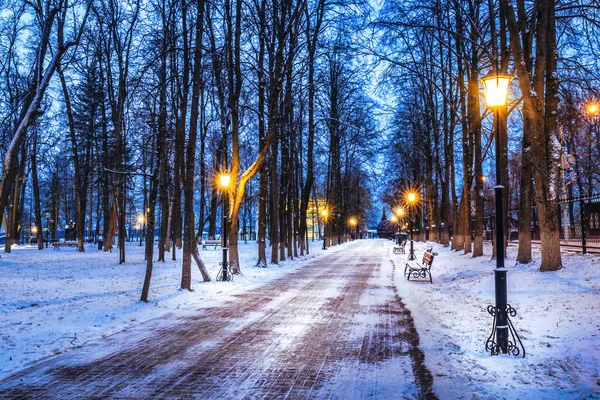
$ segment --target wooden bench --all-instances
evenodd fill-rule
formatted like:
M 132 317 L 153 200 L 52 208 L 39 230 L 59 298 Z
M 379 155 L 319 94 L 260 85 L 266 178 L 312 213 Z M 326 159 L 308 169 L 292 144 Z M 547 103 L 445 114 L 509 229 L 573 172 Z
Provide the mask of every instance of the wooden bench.
M 407 280 L 410 280 L 411 276 L 414 278 L 421 278 L 426 279 L 428 275 L 431 284 L 432 282 L 431 267 L 434 259 L 438 254 L 437 252 L 433 252 L 432 249 L 427 249 L 425 252 L 421 263 L 415 262 L 410 262 L 406 263 L 404 274 L 407 275 Z
M 393 253 L 405 254 L 405 249 L 406 241 L 402 241 L 399 245 L 394 245 L 393 249 Z
M 58 242 L 59 241 L 52 243 L 54 250 L 60 250 L 61 247 L 76 247 L 78 246 L 78 242 L 76 241 L 72 241 Z
M 214 246 L 212 250 L 216 250 L 216 248 L 222 246 L 222 244 L 221 240 L 210 240 L 210 239 L 203 242 L 202 247 L 203 250 L 207 250 L 207 247 L 210 246 Z

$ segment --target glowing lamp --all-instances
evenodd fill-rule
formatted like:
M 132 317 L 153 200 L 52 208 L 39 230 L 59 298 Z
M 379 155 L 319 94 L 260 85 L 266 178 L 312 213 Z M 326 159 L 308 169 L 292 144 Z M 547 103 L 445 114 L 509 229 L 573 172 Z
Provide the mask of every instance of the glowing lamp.
M 231 182 L 231 176 L 228 174 L 221 174 L 219 177 L 221 187 L 225 188 L 229 187 L 229 186 Z
M 407 196 L 408 202 L 410 203 L 414 203 L 416 200 L 416 193 L 412 192 L 409 192 Z
M 506 105 L 507 101 L 509 84 L 513 80 L 513 76 L 507 74 L 495 73 L 491 71 L 486 76 L 481 79 L 481 83 L 483 84 L 485 92 L 486 102 L 488 107 L 497 107 Z

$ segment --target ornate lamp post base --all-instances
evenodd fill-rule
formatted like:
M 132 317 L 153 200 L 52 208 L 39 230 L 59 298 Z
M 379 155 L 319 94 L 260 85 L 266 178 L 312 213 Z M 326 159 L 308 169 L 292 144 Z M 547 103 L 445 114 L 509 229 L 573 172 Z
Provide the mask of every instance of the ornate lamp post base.
M 223 264 L 223 262 L 222 262 L 218 264 L 222 267 L 217 275 L 216 281 L 233 281 L 233 275 L 229 269 L 228 267 L 228 263 Z M 228 250 L 223 248 L 224 252 Z M 227 257 L 226 255 L 223 257 Z
M 407 255 L 408 260 L 412 260 L 411 261 L 416 259 L 416 256 L 414 250 L 413 244 L 413 240 L 411 238 L 410 242 L 410 246 L 409 251 L 408 257 Z
M 524 359 L 526 352 L 521 340 L 512 323 L 509 316 L 515 317 L 517 313 L 513 307 L 508 304 L 506 310 L 501 313 L 497 308 L 490 304 L 487 309 L 488 313 L 493 316 L 493 322 L 492 331 L 486 342 L 486 351 L 489 351 L 493 355 L 498 355 L 501 353 L 519 356 L 522 351 L 522 356 Z M 503 316 L 506 321 L 506 325 L 497 325 L 498 321 L 502 319 Z M 507 340 L 498 340 L 500 334 Z M 506 342 L 506 348 L 501 343 L 502 341 Z

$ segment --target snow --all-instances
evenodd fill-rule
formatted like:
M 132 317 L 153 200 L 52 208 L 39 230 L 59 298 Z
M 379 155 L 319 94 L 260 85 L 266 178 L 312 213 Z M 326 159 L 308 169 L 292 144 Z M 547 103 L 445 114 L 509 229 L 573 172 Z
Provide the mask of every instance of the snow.
M 324 253 L 321 242 L 310 242 L 310 255 L 263 268 L 257 268 L 257 244 L 238 244 L 243 276 L 235 276 L 234 282 L 217 282 L 216 278 L 222 258 L 222 250 L 201 250 L 200 255 L 209 270 L 212 281 L 205 283 L 192 260 L 192 292 L 180 290 L 182 251 L 177 251 L 177 261 L 171 261 L 171 253 L 165 253 L 166 263 L 155 261 L 148 303 L 139 301 L 145 272 L 144 247 L 128 243 L 126 250 L 126 263 L 119 265 L 117 251 L 106 253 L 89 246 L 83 254 L 69 247 L 59 251 L 47 249 L 41 251 L 29 246 L 14 246 L 12 253 L 3 253 L 0 262 L 0 380 L 40 359 L 79 347 L 84 344 L 136 326 L 154 318 L 168 316 L 169 321 L 192 314 L 200 307 L 209 307 L 233 299 L 234 295 L 254 288 L 302 266 L 308 260 Z M 249 323 L 249 317 L 239 323 Z M 333 247 L 326 252 L 337 251 Z M 267 260 L 271 256 L 267 248 Z
M 407 256 L 392 253 L 392 242 L 386 241 L 382 249 L 395 264 L 394 282 L 398 294 L 411 312 L 419 334 L 426 365 L 434 377 L 434 390 L 441 399 L 541 398 L 545 399 L 600 398 L 600 255 L 563 255 L 563 269 L 556 272 L 539 273 L 540 253 L 535 249 L 531 265 L 515 264 L 516 249 L 509 248 L 506 264 L 508 271 L 508 301 L 519 312 L 512 320 L 523 341 L 527 353 L 525 358 L 504 355 L 492 356 L 485 350 L 485 342 L 491 331 L 492 318 L 487 312 L 487 306 L 494 303 L 494 260 L 490 260 L 491 248 L 485 245 L 485 256 L 476 258 L 452 251 L 437 244 L 414 242 L 418 258 L 426 247 L 432 245 L 438 254 L 433 263 L 433 284 L 406 280 L 402 273 Z M 176 253 L 178 260 L 159 263 L 155 263 L 148 304 L 139 301 L 145 266 L 142 247 L 127 245 L 127 263 L 118 265 L 118 252 L 104 253 L 89 247 L 83 255 L 69 248 L 58 251 L 22 247 L 1 256 L 0 266 L 0 380 L 41 359 L 93 342 L 106 344 L 104 351 L 98 346 L 98 358 L 113 345 L 110 339 L 98 340 L 126 329 L 139 337 L 147 331 L 143 323 L 153 318 L 153 327 L 182 322 L 202 307 L 212 307 L 306 265 L 307 257 L 256 269 L 256 243 L 241 244 L 240 253 L 243 276 L 236 276 L 234 282 L 218 282 L 214 280 L 222 254 L 220 250 L 200 251 L 214 281 L 203 283 L 198 269 L 192 264 L 193 292 L 179 290 L 181 252 Z M 393 367 L 399 378 L 377 392 L 391 394 L 400 387 L 412 394 L 412 382 L 402 382 L 402 376 L 409 376 L 410 365 L 398 364 Z M 371 305 L 392 300 L 392 291 L 371 289 L 359 302 L 366 310 Z M 353 376 L 354 367 L 348 364 L 337 381 L 330 383 L 340 390 L 348 385 L 364 385 L 360 376 Z M 261 317 L 250 313 L 243 319 L 229 321 L 235 329 Z M 373 314 L 356 313 L 358 326 L 374 323 Z M 310 259 L 324 254 L 320 242 L 311 242 Z M 301 334 L 306 325 L 299 314 L 297 332 L 287 332 L 292 337 Z M 329 249 L 327 253 L 339 251 L 350 244 Z M 365 377 L 375 371 L 361 371 Z M 198 344 L 208 348 L 215 343 Z
M 401 275 L 396 280 L 400 294 L 412 314 L 421 337 L 421 347 L 426 356 L 426 364 L 434 376 L 434 390 L 442 398 L 452 399 L 469 398 L 534 398 L 539 399 L 600 398 L 600 321 L 597 314 L 600 309 L 600 256 L 563 254 L 563 269 L 556 272 L 539 272 L 541 254 L 534 248 L 533 261 L 530 265 L 515 264 L 516 249 L 510 248 L 505 263 L 507 267 L 508 301 L 518 312 L 512 320 L 524 344 L 526 352 L 525 358 L 506 355 L 492 356 L 485 350 L 485 343 L 491 332 L 492 316 L 487 313 L 487 306 L 494 303 L 494 276 L 495 260 L 490 260 L 491 246 L 485 246 L 485 256 L 474 258 L 469 254 L 457 253 L 434 243 L 427 243 L 439 254 L 434 260 L 432 268 L 433 284 L 408 281 Z M 405 255 L 393 255 L 390 248 L 390 256 L 398 268 L 404 266 Z M 415 243 L 418 258 L 426 247 L 426 243 Z

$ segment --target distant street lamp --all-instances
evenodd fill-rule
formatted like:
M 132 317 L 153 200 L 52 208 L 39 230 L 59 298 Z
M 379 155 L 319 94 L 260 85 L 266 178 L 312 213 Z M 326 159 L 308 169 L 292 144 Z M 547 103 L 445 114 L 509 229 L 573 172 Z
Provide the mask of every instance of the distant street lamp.
M 36 236 L 37 238 L 38 229 L 35 225 L 30 228 L 30 244 L 31 242 L 32 236 Z
M 356 218 L 353 218 L 353 217 L 348 220 L 348 224 L 352 227 L 354 231 L 355 239 L 357 239 L 358 238 L 357 233 L 357 222 Z
M 230 281 L 231 279 L 228 272 L 228 268 L 227 227 L 228 201 L 228 192 L 231 181 L 231 176 L 228 174 L 221 174 L 219 177 L 220 186 L 222 190 L 223 194 L 223 211 L 222 226 L 223 244 L 222 249 L 223 253 L 222 264 L 222 281 Z
M 336 244 L 340 245 L 341 243 L 341 217 L 340 213 L 337 213 L 337 219 L 338 237 L 338 243 Z
M 580 217 L 581 229 L 582 251 L 583 254 L 587 254 L 587 230 L 586 217 L 587 219 L 585 202 L 582 195 L 580 195 Z M 590 118 L 592 123 L 598 115 L 600 108 L 598 104 L 594 102 L 592 102 L 587 105 L 585 110 L 587 114 Z M 580 182 L 580 177 L 577 177 L 578 181 Z M 598 137 L 595 139 L 598 140 Z
M 137 216 L 136 220 L 138 224 L 135 228 L 139 230 L 142 229 L 141 233 L 140 231 L 139 234 L 139 245 L 141 248 L 142 242 L 141 238 L 142 234 L 142 233 L 145 227 L 145 219 L 144 215 L 141 214 Z
M 495 111 L 496 128 L 495 149 L 496 164 L 495 209 L 496 268 L 494 272 L 495 276 L 495 307 L 489 306 L 487 311 L 494 316 L 492 333 L 486 343 L 486 349 L 493 355 L 510 352 L 516 355 L 520 352 L 514 343 L 509 341 L 509 322 L 508 314 L 515 315 L 516 311 L 507 304 L 507 282 L 506 275 L 507 271 L 504 267 L 505 250 L 504 243 L 504 224 L 503 193 L 501 163 L 500 134 L 499 114 L 500 108 L 506 105 L 508 96 L 508 87 L 514 76 L 491 71 L 481 81 L 484 86 L 487 106 Z M 525 352 L 523 348 L 523 357 Z
M 400 233 L 401 222 L 403 218 L 404 214 L 404 210 L 402 207 L 398 207 L 396 210 L 396 215 L 398 219 L 398 245 L 400 245 L 401 241 Z
M 328 213 L 327 209 L 325 208 L 321 210 L 321 215 L 323 223 L 323 245 L 322 249 L 325 250 L 327 249 L 326 242 L 326 224 Z
M 395 214 L 392 214 L 390 218 L 390 221 L 397 230 L 398 228 L 398 219 Z M 399 234 L 398 232 L 398 236 L 399 238 Z
M 417 201 L 417 195 L 415 191 L 411 191 L 407 193 L 406 198 L 408 204 L 409 212 L 412 211 L 409 216 L 410 230 L 410 247 L 408 256 L 408 260 L 415 260 L 416 256 L 414 252 L 414 232 L 413 226 L 414 210 L 414 206 Z

